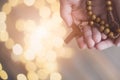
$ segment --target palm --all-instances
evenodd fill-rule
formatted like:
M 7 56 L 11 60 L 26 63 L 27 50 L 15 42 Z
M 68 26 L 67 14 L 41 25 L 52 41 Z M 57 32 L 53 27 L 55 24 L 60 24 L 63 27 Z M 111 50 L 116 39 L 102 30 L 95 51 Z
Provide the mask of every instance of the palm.
M 96 47 L 99 49 L 99 48 L 103 49 L 109 47 L 113 45 L 113 42 L 110 40 L 109 39 L 105 40 L 107 37 L 99 32 L 97 29 L 93 28 L 91 28 L 87 26 L 88 27 L 84 27 L 84 40 L 83 37 L 81 37 L 77 40 L 80 47 L 85 47 L 85 49 L 87 45 L 89 48 Z M 88 0 L 60 0 L 64 2 L 64 1 L 68 1 L 67 2 L 71 7 L 72 5 L 71 15 L 73 19 L 73 21 L 70 21 L 75 23 L 78 25 L 81 20 L 86 20 L 87 18 L 86 2 Z M 106 6 L 105 1 L 107 0 L 92 0 L 93 4 L 92 9 L 95 14 L 100 17 L 104 20 L 107 21 L 106 14 L 107 14 L 106 11 Z M 120 7 L 119 5 L 115 5 L 115 6 L 117 9 L 117 13 L 119 13 L 119 18 L 120 16 L 119 6 Z M 120 0 L 113 0 L 113 4 L 119 4 L 120 2 Z M 120 39 L 119 40 L 118 38 L 117 43 L 119 43 Z M 105 48 L 100 48 L 103 47 Z M 70 20 L 70 18 L 68 19 Z M 63 17 L 64 19 L 64 16 Z M 95 46 L 96 45 L 98 46 Z

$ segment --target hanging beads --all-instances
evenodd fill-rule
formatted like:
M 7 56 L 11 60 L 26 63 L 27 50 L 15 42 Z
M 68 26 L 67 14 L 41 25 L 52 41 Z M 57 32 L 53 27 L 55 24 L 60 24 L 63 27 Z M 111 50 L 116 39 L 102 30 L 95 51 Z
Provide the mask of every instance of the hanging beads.
M 86 9 L 87 7 L 87 11 L 89 18 L 89 24 L 90 26 L 94 26 L 94 24 L 96 24 L 100 27 L 98 27 L 99 31 L 107 35 L 108 35 L 108 37 L 113 39 L 117 38 L 119 36 L 116 37 L 115 33 L 116 35 L 116 33 L 112 32 L 111 28 L 110 27 L 109 23 L 105 22 L 105 20 L 104 20 L 100 17 L 99 17 L 93 13 L 92 8 L 92 0 L 87 0 L 86 5 L 87 5 Z M 113 8 L 112 5 L 112 1 L 110 0 L 106 0 L 107 9 L 108 13 L 112 12 Z M 118 27 L 116 31 L 117 32 L 118 36 L 120 33 L 120 27 L 118 30 Z
M 100 32 L 103 32 L 105 28 L 105 26 L 100 26 L 99 28 Z
M 107 10 L 110 11 L 112 11 L 112 4 L 111 0 L 107 0 L 106 2 L 107 6 Z

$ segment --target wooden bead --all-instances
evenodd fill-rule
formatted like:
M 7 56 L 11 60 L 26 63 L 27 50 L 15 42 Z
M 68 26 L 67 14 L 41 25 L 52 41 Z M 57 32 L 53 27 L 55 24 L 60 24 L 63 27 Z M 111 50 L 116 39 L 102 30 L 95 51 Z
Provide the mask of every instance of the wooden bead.
M 117 28 L 117 33 L 120 33 L 120 27 L 118 30 Z
M 105 28 L 105 26 L 100 26 L 99 30 L 101 31 L 99 32 L 103 32 Z
M 100 17 L 97 17 L 95 21 L 98 23 L 101 21 Z
M 109 24 L 105 24 L 105 27 L 109 27 Z
M 90 0 L 88 0 L 87 3 L 88 6 L 91 6 L 92 5 L 92 1 Z
M 95 20 L 96 19 L 96 15 L 94 13 L 91 17 L 92 20 Z
M 110 33 L 110 29 L 108 28 L 107 28 L 104 30 L 104 34 L 109 34 Z
M 111 32 L 107 35 L 111 38 L 115 37 L 114 36 L 114 33 L 112 32 Z
M 94 13 L 91 11 L 89 11 L 88 14 L 90 16 Z
M 90 11 L 92 10 L 92 6 L 87 6 L 87 10 Z
M 90 21 L 89 24 L 91 26 L 95 25 L 94 24 L 94 21 Z
M 112 6 L 110 6 L 106 9 L 109 11 L 112 11 L 113 10 Z
M 105 24 L 105 21 L 103 20 L 101 20 L 100 24 L 103 25 Z
M 109 6 L 113 5 L 111 4 L 113 3 L 109 0 L 107 2 L 108 7 Z

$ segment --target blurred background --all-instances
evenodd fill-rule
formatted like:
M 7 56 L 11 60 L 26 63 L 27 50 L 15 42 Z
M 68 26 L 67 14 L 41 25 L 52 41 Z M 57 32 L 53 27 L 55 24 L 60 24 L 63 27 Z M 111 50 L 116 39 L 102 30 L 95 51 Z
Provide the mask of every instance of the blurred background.
M 120 51 L 119 47 L 113 47 L 103 51 L 89 50 L 83 50 L 79 49 L 74 39 L 68 44 L 65 44 L 64 41 L 65 37 L 68 35 L 71 30 L 72 29 L 67 28 L 60 16 L 59 8 L 60 8 L 59 0 L 0 0 L 0 80 L 120 80 L 120 62 L 119 64 L 120 58 Z

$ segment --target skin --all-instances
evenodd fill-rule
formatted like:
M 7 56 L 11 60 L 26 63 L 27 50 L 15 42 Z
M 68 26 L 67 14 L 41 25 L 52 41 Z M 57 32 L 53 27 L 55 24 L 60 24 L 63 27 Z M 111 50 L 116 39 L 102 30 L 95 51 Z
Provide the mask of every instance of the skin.
M 102 33 L 99 32 L 98 29 L 94 28 L 96 27 L 91 27 L 88 25 L 84 25 L 83 30 L 83 36 L 78 38 L 76 38 L 76 40 L 78 44 L 81 49 L 87 49 L 85 48 L 94 49 L 102 50 L 106 49 L 115 45 L 119 46 L 120 44 L 120 37 L 114 41 L 109 39 L 110 38 L 106 38 L 108 37 Z M 68 26 L 71 26 L 72 23 L 76 23 L 74 24 L 79 25 L 79 22 L 82 20 L 86 20 L 87 18 L 86 6 L 85 3 L 86 5 L 86 0 L 60 0 L 60 8 L 61 16 Z M 105 8 L 106 10 L 105 0 L 92 0 L 94 5 L 93 8 L 93 12 L 97 15 L 99 16 L 106 21 L 107 17 L 106 19 L 106 12 Z M 117 9 L 116 10 L 117 14 L 119 14 L 117 17 L 119 17 L 120 20 L 120 14 L 119 7 L 120 7 L 119 3 L 120 5 L 120 0 L 113 0 L 113 4 L 118 4 L 118 5 L 113 6 Z

